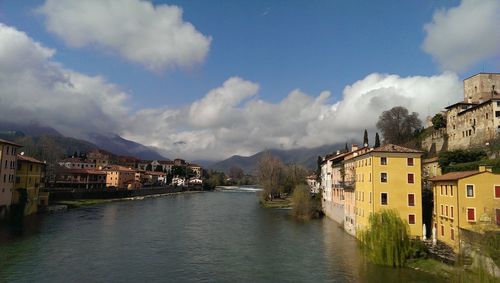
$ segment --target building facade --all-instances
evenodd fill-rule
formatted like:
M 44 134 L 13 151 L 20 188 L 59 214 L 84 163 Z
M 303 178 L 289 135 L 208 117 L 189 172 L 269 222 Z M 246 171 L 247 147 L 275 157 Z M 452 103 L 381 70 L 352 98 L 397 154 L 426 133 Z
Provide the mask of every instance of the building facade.
M 136 180 L 135 182 L 136 175 L 134 170 L 130 168 L 118 165 L 112 165 L 104 168 L 104 170 L 106 173 L 106 187 L 121 189 L 129 189 L 136 188 Z
M 461 241 L 463 240 L 462 233 L 465 230 L 473 231 L 477 232 L 485 229 L 500 230 L 500 174 L 495 174 L 491 172 L 491 168 L 484 166 L 480 166 L 479 170 L 458 172 L 452 172 L 431 178 L 434 194 L 433 224 L 436 231 L 436 239 L 453 248 L 454 252 L 459 252 Z
M 422 186 L 421 181 L 421 156 L 423 152 L 396 145 L 389 144 L 373 149 L 350 160 L 354 164 L 355 172 L 355 208 L 356 230 L 358 231 L 369 228 L 369 217 L 372 213 L 376 213 L 387 209 L 391 209 L 397 211 L 402 219 L 409 224 L 410 230 L 410 235 L 414 237 L 422 237 L 422 205 L 421 190 Z
M 23 208 L 23 215 L 30 215 L 38 212 L 38 208 L 41 204 L 39 196 L 40 196 L 40 191 L 44 188 L 45 180 L 45 170 L 46 164 L 34 158 L 20 154 L 17 157 L 17 164 L 16 177 L 15 190 L 13 193 L 12 204 L 17 205 Z
M 17 151 L 21 146 L 12 142 L 0 139 L 0 220 L 6 217 L 9 211 L 12 200 L 12 195 L 14 190 L 15 184 L 17 155 Z
M 106 186 L 106 180 L 107 172 L 96 169 L 64 169 L 58 174 L 57 174 L 54 186 L 60 188 L 69 188 L 92 189 L 104 189 Z

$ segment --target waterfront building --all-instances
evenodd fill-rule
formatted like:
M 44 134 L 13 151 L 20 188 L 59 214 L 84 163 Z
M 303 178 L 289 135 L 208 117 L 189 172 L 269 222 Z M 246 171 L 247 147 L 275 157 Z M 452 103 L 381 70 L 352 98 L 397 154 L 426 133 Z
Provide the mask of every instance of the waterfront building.
M 96 164 L 95 163 L 86 161 L 81 158 L 75 157 L 71 157 L 62 160 L 58 162 L 59 165 L 69 169 L 87 169 L 96 168 Z
M 135 182 L 136 175 L 134 170 L 130 168 L 118 165 L 110 165 L 103 169 L 106 173 L 106 187 L 121 189 L 131 189 L 140 187 L 140 183 Z
M 422 230 L 421 165 L 421 156 L 424 152 L 392 144 L 388 144 L 373 149 L 352 158 L 349 162 L 354 167 L 355 177 L 354 175 L 355 187 L 354 195 L 355 201 L 355 206 L 356 232 L 368 228 L 370 214 L 379 212 L 386 209 L 392 209 L 397 211 L 402 219 L 408 223 L 410 228 L 410 235 L 414 237 L 422 237 Z
M 46 164 L 43 162 L 31 157 L 26 156 L 22 153 L 17 156 L 17 164 L 15 188 L 12 199 L 12 204 L 23 208 L 23 215 L 29 215 L 37 213 L 39 205 L 47 205 L 49 201 L 44 200 L 40 203 L 40 191 L 44 188 L 45 178 L 45 170 Z
M 461 235 L 468 231 L 479 232 L 487 230 L 495 230 L 500 231 L 500 174 L 496 174 L 492 173 L 491 167 L 483 166 L 479 166 L 479 170 L 458 172 L 451 172 L 431 179 L 434 195 L 433 224 L 436 231 L 437 240 L 451 246 L 456 253 L 461 247 L 461 243 L 466 239 Z
M 65 168 L 56 175 L 56 179 L 54 183 L 54 187 L 61 188 L 70 188 L 93 189 L 104 189 L 106 186 L 106 182 L 107 172 L 95 169 L 96 168 L 86 169 L 69 169 Z
M 340 224 L 343 224 L 344 218 L 344 195 L 342 174 L 343 162 L 344 158 L 347 153 L 340 153 L 339 151 L 334 155 L 328 156 L 328 161 L 324 167 L 328 166 L 329 175 L 327 175 L 329 180 L 327 184 L 330 185 L 323 192 L 322 205 L 325 215 Z M 323 170 L 323 163 L 322 168 Z
M 345 154 L 343 163 L 342 182 L 341 184 L 343 192 L 344 198 L 344 228 L 346 232 L 353 236 L 356 236 L 356 230 L 357 226 L 356 221 L 356 200 L 355 198 L 356 194 L 355 177 L 356 175 L 354 158 L 369 151 L 371 149 L 367 147 L 358 148 L 356 144 L 351 146 L 351 151 Z
M 16 171 L 17 151 L 21 146 L 15 143 L 5 140 L 0 139 L 0 220 L 6 217 L 9 211 L 12 200 L 12 195 L 14 190 L 15 182 Z

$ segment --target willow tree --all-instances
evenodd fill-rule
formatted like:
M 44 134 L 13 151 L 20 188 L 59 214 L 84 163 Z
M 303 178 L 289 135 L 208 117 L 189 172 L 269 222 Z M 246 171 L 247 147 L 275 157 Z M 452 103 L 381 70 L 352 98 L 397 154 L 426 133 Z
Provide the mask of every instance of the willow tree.
M 398 267 L 404 266 L 411 252 L 411 242 L 409 236 L 409 226 L 407 222 L 402 220 L 396 210 L 382 210 L 381 212 L 373 213 L 369 216 L 369 224 L 367 229 L 359 231 L 359 237 L 361 241 L 361 247 L 364 253 L 376 264 Z

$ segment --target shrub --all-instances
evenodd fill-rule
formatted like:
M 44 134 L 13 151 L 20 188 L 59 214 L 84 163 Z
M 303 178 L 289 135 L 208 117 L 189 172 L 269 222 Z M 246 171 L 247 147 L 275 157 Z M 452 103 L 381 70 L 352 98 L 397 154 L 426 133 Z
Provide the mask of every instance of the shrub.
M 298 185 L 294 190 L 292 196 L 292 215 L 298 218 L 303 219 L 309 219 L 313 216 L 314 212 L 314 206 L 311 197 L 308 185 Z

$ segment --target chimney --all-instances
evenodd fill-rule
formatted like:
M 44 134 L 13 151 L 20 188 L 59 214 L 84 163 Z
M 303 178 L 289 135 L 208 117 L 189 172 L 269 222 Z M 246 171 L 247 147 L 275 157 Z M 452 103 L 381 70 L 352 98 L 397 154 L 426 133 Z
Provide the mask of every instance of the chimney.
M 351 147 L 351 151 L 354 151 L 358 149 L 358 145 L 356 144 L 352 144 Z
M 492 172 L 492 166 L 486 165 L 479 165 L 479 172 Z

